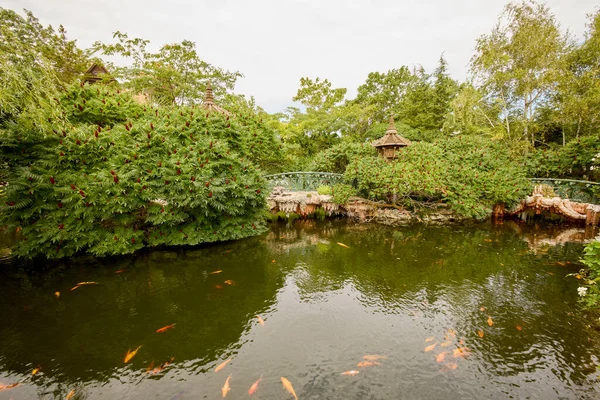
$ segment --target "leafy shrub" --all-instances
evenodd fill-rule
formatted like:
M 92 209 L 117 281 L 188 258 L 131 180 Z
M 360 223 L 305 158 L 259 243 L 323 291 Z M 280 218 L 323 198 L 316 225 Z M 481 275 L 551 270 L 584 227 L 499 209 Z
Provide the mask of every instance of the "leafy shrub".
M 9 162 L 8 184 L 0 211 L 2 222 L 13 228 L 21 227 L 22 240 L 16 244 L 15 255 L 27 257 L 44 255 L 50 258 L 60 258 L 84 251 L 98 256 L 130 253 L 140 248 L 167 245 L 187 245 L 246 237 L 262 232 L 262 215 L 265 205 L 265 183 L 252 161 L 254 155 L 250 141 L 255 125 L 244 119 L 238 120 L 192 107 L 142 111 L 138 119 L 118 122 L 120 118 L 93 119 L 99 125 L 83 123 L 77 126 L 66 126 L 61 122 L 55 122 L 54 133 L 37 134 L 26 130 L 13 129 L 10 140 L 1 140 L 4 155 Z M 104 103 L 89 100 L 85 105 L 91 108 Z M 131 106 L 122 113 L 130 117 Z M 81 120 L 81 115 L 72 114 L 72 119 Z M 91 88 L 84 88 L 86 96 Z
M 345 184 L 335 184 L 332 190 L 334 203 L 341 205 L 346 204 L 350 197 L 358 195 L 356 189 L 349 185 Z
M 347 166 L 352 160 L 363 157 L 376 155 L 376 150 L 369 143 L 340 143 L 316 154 L 312 162 L 309 166 L 309 170 L 323 172 L 344 173 Z
M 490 214 L 494 205 L 498 203 L 504 203 L 510 206 L 522 199 L 530 189 L 530 185 L 523 170 L 510 156 L 507 150 L 499 144 L 483 138 L 476 136 L 441 139 L 433 143 L 417 142 L 400 151 L 397 159 L 390 163 L 379 157 L 364 157 L 351 163 L 346 170 L 346 181 L 357 180 L 360 190 L 370 198 L 381 199 L 391 202 L 410 204 L 413 200 L 424 201 L 436 201 L 448 203 L 455 212 L 466 216 L 482 218 Z
M 594 158 L 600 151 L 600 136 L 595 135 L 574 140 L 570 142 L 565 146 L 556 146 L 546 149 L 537 150 L 525 160 L 526 167 L 530 176 L 543 178 L 547 177 L 560 178 L 587 179 L 595 181 L 600 181 L 600 170 L 594 169 Z
M 317 188 L 317 193 L 320 195 L 331 195 L 332 191 L 332 188 L 329 186 L 321 186 Z
M 600 241 L 597 240 L 586 245 L 584 249 L 584 256 L 581 260 L 587 267 L 588 271 L 582 271 L 582 275 L 588 275 L 584 281 L 585 285 L 580 287 L 578 290 L 582 302 L 588 307 L 598 307 L 600 304 L 600 288 L 597 283 L 600 282 Z

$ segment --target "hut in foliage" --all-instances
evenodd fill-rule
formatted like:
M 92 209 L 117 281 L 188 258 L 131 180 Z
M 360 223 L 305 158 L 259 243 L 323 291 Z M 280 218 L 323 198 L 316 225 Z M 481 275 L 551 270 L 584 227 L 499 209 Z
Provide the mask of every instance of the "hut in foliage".
M 214 100 L 214 96 L 212 86 L 209 81 L 207 86 L 204 100 L 200 107 L 210 112 L 216 112 L 228 116 L 233 115 L 228 111 L 217 105 Z
M 379 155 L 384 158 L 388 160 L 392 160 L 397 158 L 397 153 L 402 147 L 406 147 L 412 143 L 408 140 L 399 135 L 395 127 L 393 116 L 390 116 L 389 124 L 385 135 L 381 138 L 373 142 L 372 144 L 377 150 Z
M 103 80 L 110 75 L 107 69 L 102 65 L 98 63 L 93 63 L 89 69 L 85 72 L 82 81 L 82 85 L 86 83 L 93 84 Z M 116 81 L 112 76 L 109 81 L 111 82 Z

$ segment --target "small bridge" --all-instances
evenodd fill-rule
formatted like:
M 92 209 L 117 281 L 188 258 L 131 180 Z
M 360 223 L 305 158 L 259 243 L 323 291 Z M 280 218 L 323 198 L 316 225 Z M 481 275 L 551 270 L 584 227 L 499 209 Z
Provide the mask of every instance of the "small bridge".
M 561 179 L 551 178 L 531 178 L 530 180 L 535 186 L 544 185 L 552 188 L 555 196 L 577 202 L 593 204 L 600 204 L 600 183 L 580 180 Z
M 323 172 L 288 172 L 284 173 L 275 174 L 263 176 L 267 181 L 270 188 L 280 186 L 290 191 L 309 191 L 316 190 L 321 186 L 331 186 L 345 182 L 344 181 L 344 175 L 342 174 Z

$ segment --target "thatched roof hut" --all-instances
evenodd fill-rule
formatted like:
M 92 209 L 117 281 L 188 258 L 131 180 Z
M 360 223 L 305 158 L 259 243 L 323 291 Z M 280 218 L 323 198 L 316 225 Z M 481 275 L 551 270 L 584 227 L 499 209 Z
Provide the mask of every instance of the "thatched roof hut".
M 400 148 L 405 147 L 411 144 L 409 140 L 398 135 L 395 125 L 394 121 L 393 116 L 390 117 L 388 128 L 384 136 L 381 138 L 373 142 L 372 144 L 377 150 L 380 156 L 384 157 L 389 160 L 395 159 L 397 156 L 397 152 Z

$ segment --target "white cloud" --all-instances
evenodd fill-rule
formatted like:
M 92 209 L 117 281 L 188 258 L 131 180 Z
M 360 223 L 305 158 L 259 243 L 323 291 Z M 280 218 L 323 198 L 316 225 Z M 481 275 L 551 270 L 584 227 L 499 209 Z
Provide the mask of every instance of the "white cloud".
M 4 0 L 3 7 L 17 10 L 29 8 L 44 24 L 65 25 L 70 38 L 77 39 L 81 47 L 89 47 L 95 40 L 110 41 L 114 31 L 126 32 L 132 37 L 142 37 L 150 40 L 154 49 L 165 43 L 188 39 L 196 42 L 200 56 L 209 62 L 227 69 L 241 71 L 245 77 L 239 80 L 235 91 L 256 97 L 257 102 L 270 112 L 280 111 L 290 104 L 302 76 L 329 78 L 336 87 L 346 87 L 352 97 L 369 72 L 384 71 L 404 65 L 422 64 L 429 72 L 435 67 L 440 54 L 444 52 L 453 77 L 464 80 L 477 37 L 491 30 L 506 1 L 492 0 L 373 0 L 369 1 L 315 0 L 257 0 L 253 1 L 231 0 L 170 0 L 105 0 L 101 2 L 89 0 Z M 594 11 L 597 4 L 594 0 L 550 0 L 546 2 L 562 25 L 580 38 L 585 30 L 586 14 Z

